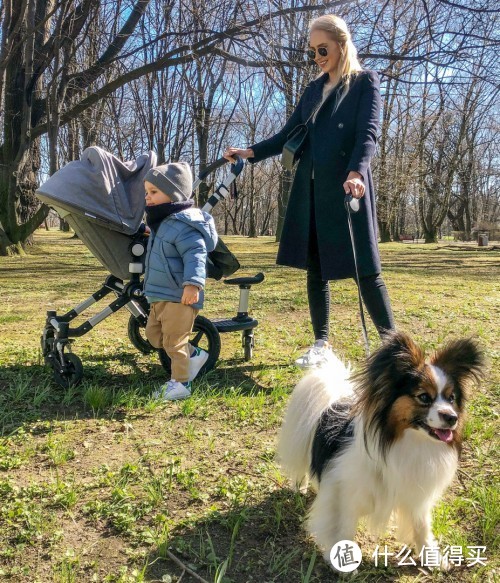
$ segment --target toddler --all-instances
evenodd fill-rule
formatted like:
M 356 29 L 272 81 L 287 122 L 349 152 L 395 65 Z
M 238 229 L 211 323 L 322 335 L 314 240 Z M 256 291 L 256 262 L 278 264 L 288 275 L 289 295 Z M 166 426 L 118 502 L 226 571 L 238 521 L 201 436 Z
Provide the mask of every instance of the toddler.
M 186 399 L 191 395 L 191 383 L 209 357 L 207 352 L 189 344 L 189 338 L 197 314 L 203 306 L 207 253 L 214 249 L 218 239 L 213 219 L 210 215 L 193 206 L 192 193 L 192 175 L 189 165 L 183 161 L 155 167 L 144 176 L 147 224 L 150 230 L 145 266 L 144 292 L 150 304 L 150 312 L 146 328 L 146 336 L 154 348 L 163 348 L 171 360 L 172 378 L 156 392 L 154 396 L 168 400 Z

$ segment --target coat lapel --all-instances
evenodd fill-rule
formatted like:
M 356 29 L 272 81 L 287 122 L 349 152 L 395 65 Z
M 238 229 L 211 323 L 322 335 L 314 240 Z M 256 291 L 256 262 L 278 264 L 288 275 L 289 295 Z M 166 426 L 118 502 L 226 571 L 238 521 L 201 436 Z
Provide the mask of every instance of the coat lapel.
M 320 77 L 314 80 L 311 84 L 311 90 L 310 97 L 308 101 L 308 106 L 306 112 L 305 119 L 309 118 L 313 112 L 315 107 L 317 107 L 318 103 L 321 101 L 322 97 L 323 88 L 329 74 L 325 74 Z
M 329 76 L 326 72 L 325 74 L 313 81 L 312 86 L 313 90 L 311 96 L 311 100 L 306 117 L 310 117 L 313 112 L 315 107 L 321 102 L 323 96 L 323 92 L 324 86 L 327 81 Z M 321 105 L 316 114 L 316 117 L 322 109 L 331 101 L 336 92 L 335 90 L 330 92 L 330 93 L 326 99 Z

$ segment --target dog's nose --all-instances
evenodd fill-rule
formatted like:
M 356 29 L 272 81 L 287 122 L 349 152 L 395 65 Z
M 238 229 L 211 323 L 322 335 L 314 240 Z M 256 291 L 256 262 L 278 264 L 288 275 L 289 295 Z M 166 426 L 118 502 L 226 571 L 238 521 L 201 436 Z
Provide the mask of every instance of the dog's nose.
M 458 416 L 454 414 L 439 412 L 439 416 L 451 427 L 451 426 L 455 425 L 458 419 Z

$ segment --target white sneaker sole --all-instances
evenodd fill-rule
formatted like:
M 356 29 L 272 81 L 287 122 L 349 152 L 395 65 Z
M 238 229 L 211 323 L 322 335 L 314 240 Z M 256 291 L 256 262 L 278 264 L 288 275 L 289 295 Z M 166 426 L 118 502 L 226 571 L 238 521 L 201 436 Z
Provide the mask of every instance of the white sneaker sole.
M 183 392 L 179 391 L 173 391 L 169 393 L 165 395 L 164 394 L 163 400 L 168 401 L 174 401 L 186 399 L 190 397 L 192 392 L 188 391 Z
M 317 363 L 313 364 L 309 363 L 306 363 L 295 361 L 295 365 L 300 368 L 303 369 L 317 368 L 317 367 L 321 366 L 322 363 Z

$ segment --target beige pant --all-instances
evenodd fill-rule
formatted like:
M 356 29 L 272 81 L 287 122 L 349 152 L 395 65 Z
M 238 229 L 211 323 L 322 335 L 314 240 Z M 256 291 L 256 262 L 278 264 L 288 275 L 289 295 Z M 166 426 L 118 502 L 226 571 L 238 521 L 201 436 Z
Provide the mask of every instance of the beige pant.
M 152 303 L 145 332 L 148 340 L 154 348 L 163 348 L 171 360 L 172 379 L 181 382 L 189 381 L 189 361 L 191 350 L 189 339 L 198 310 L 188 305 L 166 301 Z

